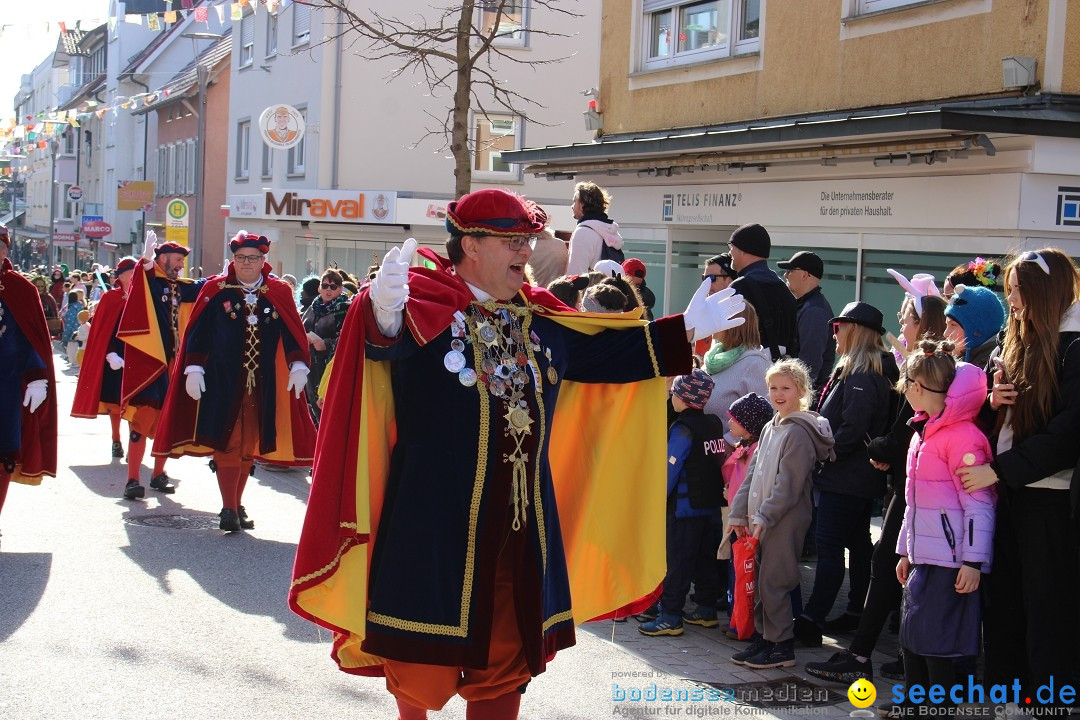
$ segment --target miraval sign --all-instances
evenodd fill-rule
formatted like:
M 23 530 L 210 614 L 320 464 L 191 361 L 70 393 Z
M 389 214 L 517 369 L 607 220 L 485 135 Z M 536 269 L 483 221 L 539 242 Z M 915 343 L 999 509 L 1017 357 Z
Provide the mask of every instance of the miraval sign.
M 395 222 L 396 208 L 396 193 L 387 191 L 303 190 L 268 189 L 260 196 L 231 196 L 231 217 L 247 217 L 273 219 L 391 224 Z

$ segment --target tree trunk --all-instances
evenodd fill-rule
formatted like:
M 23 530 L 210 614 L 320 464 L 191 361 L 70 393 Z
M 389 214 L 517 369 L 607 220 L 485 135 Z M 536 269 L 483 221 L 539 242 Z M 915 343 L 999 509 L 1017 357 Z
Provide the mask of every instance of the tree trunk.
M 471 191 L 472 157 L 468 143 L 471 90 L 471 25 L 475 11 L 475 0 L 464 0 L 458 22 L 457 51 L 458 63 L 452 115 L 451 148 L 455 162 L 455 197 L 459 198 Z

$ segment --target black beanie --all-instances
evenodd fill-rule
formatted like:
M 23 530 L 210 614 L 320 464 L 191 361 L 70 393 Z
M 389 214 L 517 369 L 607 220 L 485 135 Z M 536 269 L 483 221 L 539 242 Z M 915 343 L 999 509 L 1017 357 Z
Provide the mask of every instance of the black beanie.
M 729 241 L 731 245 L 749 254 L 763 258 L 769 258 L 771 249 L 771 239 L 766 229 L 758 223 L 744 225 L 736 229 L 732 234 Z

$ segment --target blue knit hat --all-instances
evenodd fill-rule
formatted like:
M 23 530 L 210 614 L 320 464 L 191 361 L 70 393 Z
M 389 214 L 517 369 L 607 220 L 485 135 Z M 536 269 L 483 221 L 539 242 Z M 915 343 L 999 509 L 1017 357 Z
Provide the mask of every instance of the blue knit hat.
M 961 284 L 954 287 L 954 294 L 944 314 L 959 324 L 964 331 L 965 337 L 965 361 L 970 358 L 971 351 L 981 345 L 999 332 L 1005 320 L 1005 310 L 998 296 L 991 290 L 985 287 L 971 287 Z
M 672 395 L 679 398 L 691 408 L 702 409 L 710 397 L 715 384 L 711 376 L 696 367 L 690 375 L 682 375 L 675 378 L 672 384 Z
M 729 408 L 728 414 L 755 438 L 760 436 L 764 428 L 773 416 L 774 412 L 769 401 L 756 393 L 751 392 L 734 401 Z

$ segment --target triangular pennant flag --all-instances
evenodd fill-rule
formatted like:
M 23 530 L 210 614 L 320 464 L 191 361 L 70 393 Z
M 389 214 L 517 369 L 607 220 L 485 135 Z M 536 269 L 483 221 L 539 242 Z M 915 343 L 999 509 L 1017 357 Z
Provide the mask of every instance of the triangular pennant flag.
M 59 22 L 58 25 L 61 33 L 66 34 L 67 32 L 66 24 L 63 22 Z
M 266 0 L 267 10 L 271 13 L 275 12 L 278 4 L 278 0 Z
M 117 26 L 117 17 L 109 17 L 108 20 L 108 29 L 111 34 L 115 35 L 115 31 Z
M 164 19 L 165 23 L 170 24 L 175 24 L 177 21 L 177 12 L 173 10 L 169 10 L 164 13 Z
M 125 14 L 124 19 L 125 23 L 142 25 L 143 21 L 143 16 L 139 14 Z
M 215 11 L 218 17 L 218 23 L 221 24 L 224 22 L 224 18 L 225 8 L 224 4 L 220 4 L 214 6 Z
M 181 0 L 181 4 L 182 8 L 187 9 L 191 9 L 193 6 L 193 1 L 191 0 Z
M 161 26 L 157 14 L 152 13 L 147 16 L 148 24 L 148 28 L 152 31 L 158 31 Z
M 201 6 L 194 9 L 194 14 L 195 22 L 208 23 L 208 8 L 204 6 Z
M 69 117 L 68 120 L 69 125 L 76 128 L 80 127 L 79 123 L 76 117 Z
M 103 118 L 104 115 L 108 108 L 102 108 L 95 111 L 95 115 L 99 120 Z
M 233 21 L 242 21 L 243 17 L 243 10 L 241 4 L 238 2 L 232 2 L 231 5 L 231 16 L 230 16 Z

